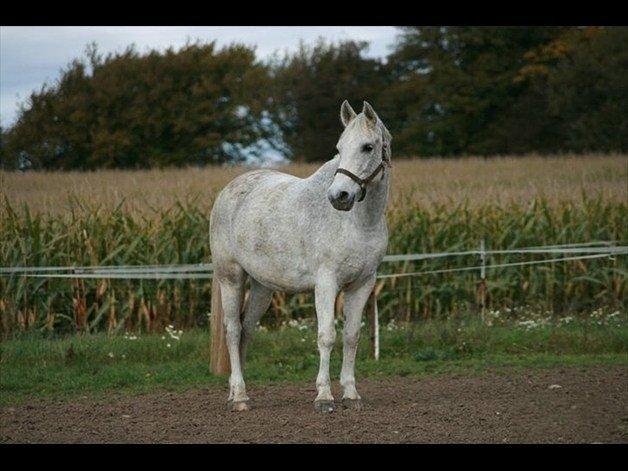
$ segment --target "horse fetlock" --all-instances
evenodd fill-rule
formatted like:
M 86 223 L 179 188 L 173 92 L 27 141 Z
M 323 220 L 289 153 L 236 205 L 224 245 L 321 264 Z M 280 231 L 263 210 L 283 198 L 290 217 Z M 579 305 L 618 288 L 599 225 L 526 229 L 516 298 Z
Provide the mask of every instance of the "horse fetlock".
M 349 397 L 356 398 L 357 394 L 355 383 L 355 378 L 352 376 L 346 375 L 348 376 L 341 375 L 340 384 L 343 389 L 344 393 L 344 397 Z M 353 394 L 350 396 L 348 395 Z
M 315 401 L 334 401 L 334 398 L 331 392 L 331 388 L 330 387 L 329 382 L 317 381 L 317 387 L 318 393 Z
M 231 392 L 230 396 L 235 400 L 248 400 L 246 393 L 245 382 L 240 379 L 230 379 L 230 388 Z
M 347 378 L 345 379 L 341 379 L 340 383 L 343 389 L 343 398 L 359 399 L 360 397 L 357 391 L 354 378 Z

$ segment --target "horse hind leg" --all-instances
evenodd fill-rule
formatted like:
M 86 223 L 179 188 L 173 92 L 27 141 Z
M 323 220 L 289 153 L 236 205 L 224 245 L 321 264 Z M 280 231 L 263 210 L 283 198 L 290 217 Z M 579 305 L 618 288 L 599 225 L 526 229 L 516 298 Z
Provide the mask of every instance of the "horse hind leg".
M 248 403 L 249 399 L 246 393 L 245 385 L 242 373 L 240 357 L 240 342 L 242 330 L 241 312 L 246 274 L 240 266 L 231 262 L 228 266 L 221 266 L 216 272 L 216 278 L 220 285 L 222 304 L 224 315 L 223 319 L 230 362 L 231 366 L 229 404 L 232 410 L 241 411 L 249 409 Z
M 242 372 L 244 367 L 247 346 L 251 339 L 257 323 L 270 306 L 273 291 L 269 289 L 251 277 L 250 280 L 250 290 L 242 321 L 242 334 L 240 342 L 240 358 Z

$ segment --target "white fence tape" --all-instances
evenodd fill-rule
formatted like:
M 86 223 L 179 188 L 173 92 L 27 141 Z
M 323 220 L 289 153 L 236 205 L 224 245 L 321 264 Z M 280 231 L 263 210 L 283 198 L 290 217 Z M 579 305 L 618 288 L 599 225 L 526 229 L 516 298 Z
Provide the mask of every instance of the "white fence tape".
M 531 248 L 519 249 L 487 250 L 484 251 L 478 250 L 455 252 L 430 253 L 424 254 L 405 254 L 385 256 L 383 262 L 412 261 L 453 256 L 459 256 L 480 255 L 483 253 L 486 255 L 511 254 L 571 254 L 582 253 L 586 254 L 597 253 L 603 253 L 608 254 L 621 253 L 626 250 L 628 246 L 623 247 L 597 247 L 587 248 L 581 247 L 575 248 Z
M 594 259 L 628 254 L 628 246 L 612 246 L 610 242 L 592 242 L 590 243 L 529 247 L 517 249 L 491 250 L 479 250 L 431 253 L 389 255 L 384 257 L 383 262 L 415 261 L 455 256 L 519 254 L 584 254 L 576 256 L 529 261 L 464 267 L 416 272 L 378 275 L 378 278 L 386 278 L 466 271 L 515 266 L 531 265 L 564 261 Z M 164 265 L 89 266 L 41 267 L 0 267 L 0 276 L 15 276 L 40 278 L 133 279 L 211 279 L 213 267 L 211 263 L 201 264 Z M 605 247 L 593 247 L 603 243 Z
M 184 273 L 205 272 L 212 271 L 213 267 L 211 263 L 206 264 L 158 265 L 137 265 L 115 266 L 69 266 L 47 267 L 0 267 L 0 275 L 13 274 L 24 274 L 36 272 L 50 272 L 69 271 L 76 274 L 86 273 L 85 272 L 102 274 L 113 273 L 163 273 L 167 272 L 171 273 L 184 272 Z
M 591 259 L 610 257 L 614 254 L 603 253 L 605 254 L 598 254 L 579 256 L 565 257 L 549 259 L 530 261 L 505 263 L 488 265 L 480 265 L 468 267 L 463 267 L 447 269 L 392 274 L 388 274 L 378 275 L 377 278 L 381 279 L 432 274 L 466 271 L 496 268 L 531 265 L 547 263 L 554 263 L 563 261 L 567 261 Z M 628 249 L 620 252 L 615 252 L 616 255 L 623 255 L 628 254 Z
M 103 273 L 25 273 L 19 273 L 13 276 L 37 278 L 64 278 L 87 279 L 171 279 L 212 279 L 213 273 L 165 273 L 161 272 L 147 273 L 128 273 L 124 272 L 120 273 L 112 272 L 108 273 Z

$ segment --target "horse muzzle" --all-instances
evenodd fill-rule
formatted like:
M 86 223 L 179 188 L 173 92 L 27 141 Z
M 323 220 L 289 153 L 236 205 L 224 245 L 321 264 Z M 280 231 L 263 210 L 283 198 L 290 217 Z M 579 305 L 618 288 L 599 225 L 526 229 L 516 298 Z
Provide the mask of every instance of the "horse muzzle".
M 347 211 L 351 210 L 354 204 L 356 195 L 343 190 L 333 192 L 329 191 L 327 195 L 330 202 L 335 209 L 341 211 Z

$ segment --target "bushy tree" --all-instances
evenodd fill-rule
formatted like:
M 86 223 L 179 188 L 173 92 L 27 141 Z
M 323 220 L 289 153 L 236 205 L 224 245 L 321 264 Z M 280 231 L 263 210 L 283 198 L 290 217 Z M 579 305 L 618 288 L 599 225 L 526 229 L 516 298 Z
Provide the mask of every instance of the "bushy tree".
M 339 119 L 339 107 L 343 100 L 347 99 L 356 107 L 361 107 L 362 100 L 369 100 L 377 108 L 377 98 L 388 80 L 380 60 L 370 59 L 364 56 L 368 45 L 364 42 L 345 41 L 337 44 L 328 43 L 321 39 L 314 46 L 308 46 L 302 43 L 296 53 L 274 58 L 271 62 L 273 73 L 273 95 L 276 106 L 274 113 L 274 122 L 278 124 L 284 140 L 290 151 L 290 156 L 296 161 L 317 161 L 329 159 L 336 152 L 334 147 L 342 128 Z
M 420 155 L 500 154 L 604 151 L 625 151 L 628 121 L 625 111 L 628 89 L 628 29 L 596 27 L 404 27 L 388 62 L 393 85 L 380 99 L 394 135 L 398 153 Z
M 605 152 L 628 152 L 628 51 L 628 28 L 610 27 L 584 27 L 569 30 L 557 38 L 526 54 L 526 63 L 519 72 L 516 80 L 526 85 L 527 96 L 538 97 L 538 107 L 528 107 L 523 116 L 526 123 L 543 123 L 545 129 L 552 129 L 549 138 L 530 143 L 534 148 L 547 152 L 567 151 L 578 152 L 600 151 Z
M 524 85 L 513 80 L 524 63 L 524 53 L 561 35 L 562 28 L 444 27 L 407 27 L 402 30 L 394 51 L 388 58 L 391 73 L 394 77 L 394 84 L 385 100 L 387 110 L 394 120 L 390 127 L 398 132 L 395 137 L 397 148 L 403 152 L 426 155 L 490 154 L 511 152 L 510 135 L 503 132 L 503 123 L 516 105 Z
M 268 104 L 269 76 L 267 68 L 256 60 L 254 50 L 240 45 L 217 49 L 214 43 L 205 44 L 193 43 L 177 51 L 171 49 L 140 54 L 132 46 L 123 52 L 102 57 L 94 45 L 88 48 L 85 59 L 73 61 L 62 73 L 56 84 L 42 86 L 21 109 L 16 123 L 7 135 L 6 151 L 15 157 L 25 152 L 37 167 L 51 168 L 142 167 L 233 161 L 244 157 L 243 149 L 257 144 L 262 139 L 272 137 L 263 118 Z
M 89 46 L 84 57 L 69 64 L 54 84 L 44 86 L 23 103 L 16 124 L 1 133 L 0 164 L 6 168 L 53 168 L 144 167 L 233 162 L 272 147 L 295 161 L 322 161 L 331 158 L 341 127 L 338 116 L 340 103 L 346 98 L 358 109 L 365 98 L 373 104 L 393 134 L 395 156 L 435 156 L 610 151 L 628 151 L 628 27 L 402 27 L 393 51 L 385 61 L 365 57 L 368 43 L 351 41 L 328 43 L 321 39 L 311 47 L 302 43 L 296 53 L 277 55 L 265 63 L 257 60 L 253 49 L 237 44 L 218 50 L 214 44 L 191 43 L 177 51 L 139 53 L 133 48 L 103 57 L 94 45 Z

